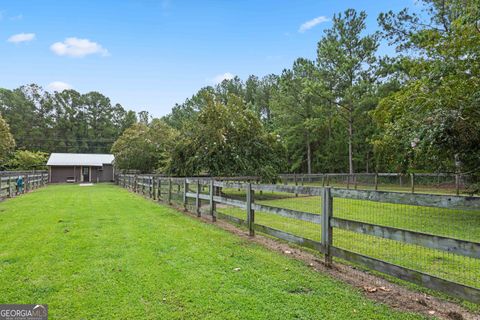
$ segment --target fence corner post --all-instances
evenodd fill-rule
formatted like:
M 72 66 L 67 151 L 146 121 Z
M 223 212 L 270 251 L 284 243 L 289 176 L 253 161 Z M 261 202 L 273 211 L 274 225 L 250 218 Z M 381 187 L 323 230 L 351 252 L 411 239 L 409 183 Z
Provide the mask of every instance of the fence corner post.
M 332 256 L 330 253 L 330 248 L 333 242 L 333 236 L 330 218 L 333 216 L 333 199 L 331 195 L 331 187 L 324 187 L 322 194 L 322 221 L 321 225 L 322 231 L 322 244 L 324 252 L 325 258 L 325 264 L 330 267 L 332 263 Z
M 215 222 L 216 220 L 216 211 L 214 197 L 214 181 L 215 180 L 211 179 L 210 184 L 210 214 L 212 218 L 212 221 Z
M 252 204 L 254 203 L 254 190 L 252 190 L 251 183 L 248 183 L 246 189 L 246 203 L 247 219 L 247 223 L 249 231 L 249 236 L 255 236 L 255 227 L 254 229 L 255 221 L 255 212 L 252 208 Z
M 197 178 L 196 191 L 195 205 L 197 217 L 199 217 L 201 216 L 200 207 L 200 180 L 198 179 Z
M 379 190 L 378 189 L 378 172 L 375 172 L 374 181 L 375 187 L 375 191 Z

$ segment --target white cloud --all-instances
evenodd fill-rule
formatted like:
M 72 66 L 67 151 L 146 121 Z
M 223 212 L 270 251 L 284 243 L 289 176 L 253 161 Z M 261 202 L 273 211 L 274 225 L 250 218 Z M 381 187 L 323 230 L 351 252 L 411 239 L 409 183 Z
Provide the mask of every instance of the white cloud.
M 216 76 L 209 80 L 214 84 L 218 84 L 222 82 L 224 80 L 230 80 L 234 78 L 234 76 L 232 73 L 228 72 L 227 72 L 223 74 L 220 74 Z
M 72 89 L 72 87 L 70 84 L 63 82 L 59 81 L 56 81 L 52 82 L 47 86 L 50 91 L 55 91 L 62 92 L 63 90 Z
M 314 27 L 319 24 L 330 21 L 330 20 L 328 17 L 324 16 L 320 16 L 305 22 L 300 26 L 298 31 L 301 33 L 303 33 L 308 30 Z
M 57 42 L 51 45 L 50 48 L 54 53 L 61 56 L 82 57 L 92 54 L 99 54 L 102 56 L 109 56 L 108 50 L 104 48 L 99 44 L 88 39 L 80 39 L 75 37 L 65 38 L 64 42 Z
M 19 33 L 21 34 L 16 34 L 9 37 L 7 41 L 13 43 L 18 43 L 32 41 L 35 37 L 35 33 Z

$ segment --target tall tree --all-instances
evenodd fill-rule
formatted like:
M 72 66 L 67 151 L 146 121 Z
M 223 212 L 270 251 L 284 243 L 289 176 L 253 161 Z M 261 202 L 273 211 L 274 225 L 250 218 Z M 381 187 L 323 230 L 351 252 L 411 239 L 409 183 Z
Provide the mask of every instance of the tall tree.
M 289 151 L 291 170 L 297 171 L 306 165 L 306 173 L 312 173 L 312 148 L 315 140 L 318 138 L 314 133 L 319 126 L 319 120 L 321 116 L 321 99 L 314 87 L 320 78 L 313 62 L 309 60 L 299 58 L 294 64 L 291 70 L 284 70 L 279 80 L 278 87 L 272 104 L 276 131 L 284 140 Z
M 170 126 L 163 120 L 155 119 L 149 125 L 139 122 L 124 131 L 122 135 L 116 140 L 112 147 L 111 151 L 115 156 L 116 166 L 120 169 L 133 169 L 145 172 L 162 171 L 171 157 L 171 153 L 178 136 L 178 131 Z
M 109 99 L 100 93 L 96 92 L 81 94 L 74 90 L 65 90 L 51 94 L 45 91 L 37 85 L 31 84 L 14 90 L 0 89 L 0 109 L 10 127 L 12 134 L 16 137 L 18 149 L 48 152 L 90 152 L 95 153 L 108 152 L 115 139 L 127 128 L 137 121 L 134 111 L 127 111 L 119 104 L 112 106 Z
M 478 108 L 480 101 L 480 58 L 479 54 L 480 40 L 480 26 L 479 22 L 480 4 L 479 0 L 467 1 L 425 0 L 423 14 L 410 13 L 406 8 L 398 13 L 390 12 L 380 15 L 379 20 L 386 38 L 396 45 L 400 54 L 399 63 L 402 67 L 400 71 L 404 81 L 400 89 L 382 100 L 380 105 L 374 114 L 383 131 L 382 135 L 376 142 L 384 154 L 390 154 L 394 151 L 405 160 L 401 163 L 398 158 L 389 158 L 392 162 L 402 164 L 402 170 L 427 168 L 431 170 L 454 170 L 475 173 L 479 172 L 478 160 L 480 156 L 480 115 Z
M 190 125 L 184 127 L 170 161 L 169 172 L 179 175 L 190 175 L 201 174 L 234 176 L 235 175 L 259 175 L 267 179 L 275 177 L 282 168 L 283 160 L 281 146 L 274 135 L 267 133 L 261 122 L 252 111 L 247 108 L 242 98 L 232 94 L 226 99 L 228 103 L 224 104 L 221 98 L 212 94 L 204 96 L 207 104 L 200 112 L 195 122 Z
M 356 119 L 365 116 L 365 100 L 369 100 L 374 93 L 375 72 L 377 59 L 376 54 L 378 46 L 378 34 L 364 34 L 366 26 L 365 21 L 367 14 L 362 10 L 359 14 L 353 9 L 348 9 L 342 14 L 338 14 L 333 17 L 333 26 L 325 31 L 324 37 L 319 41 L 317 51 L 317 62 L 324 84 L 323 96 L 337 109 L 342 118 L 346 121 L 348 133 L 348 165 L 350 174 L 354 172 L 354 151 Z

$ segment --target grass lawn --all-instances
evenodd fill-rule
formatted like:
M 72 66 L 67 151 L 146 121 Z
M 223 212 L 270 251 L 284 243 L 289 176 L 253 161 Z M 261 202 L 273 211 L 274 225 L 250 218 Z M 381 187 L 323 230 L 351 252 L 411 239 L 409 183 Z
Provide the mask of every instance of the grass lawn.
M 450 237 L 477 242 L 480 242 L 480 211 L 473 211 L 455 210 L 382 203 L 368 201 L 334 198 L 333 206 L 334 216 L 347 219 Z M 453 281 L 480 288 L 480 260 L 400 242 L 356 233 L 334 228 L 334 245 L 349 250 L 437 276 Z M 313 223 L 287 218 L 263 212 L 256 212 L 255 221 L 260 224 L 281 230 L 310 239 L 320 241 L 321 237 L 321 226 Z M 268 192 L 256 196 L 255 202 L 271 206 L 321 214 L 321 197 L 293 197 L 287 194 Z M 220 212 L 240 218 L 246 219 L 246 211 L 236 208 L 219 208 Z M 224 189 L 223 191 L 233 197 L 244 199 L 244 192 L 232 189 Z
M 48 303 L 50 319 L 268 319 L 421 319 L 418 315 L 400 313 L 366 299 L 361 293 L 329 277 L 313 271 L 302 263 L 241 239 L 212 225 L 205 224 L 167 207 L 153 203 L 113 185 L 96 185 L 92 187 L 81 187 L 74 185 L 52 185 L 27 195 L 0 203 L 0 303 Z

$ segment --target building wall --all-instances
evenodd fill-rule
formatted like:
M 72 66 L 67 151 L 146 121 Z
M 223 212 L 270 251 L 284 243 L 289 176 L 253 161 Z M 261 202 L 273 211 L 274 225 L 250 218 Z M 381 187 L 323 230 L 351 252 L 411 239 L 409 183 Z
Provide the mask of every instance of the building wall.
M 50 169 L 50 182 L 55 183 L 62 183 L 67 182 L 67 179 L 75 178 L 77 180 L 75 181 L 80 181 L 80 167 L 66 166 L 51 166 Z
M 75 182 L 80 182 L 83 180 L 81 179 L 82 167 L 80 166 L 50 166 L 50 182 L 55 183 L 63 183 L 67 182 L 67 179 L 75 178 Z M 106 164 L 102 167 L 90 167 L 90 182 L 110 182 L 114 180 L 113 173 L 113 166 Z
M 103 171 L 101 171 L 101 181 L 108 182 L 113 182 L 114 180 L 114 174 L 113 165 L 109 164 L 104 164 L 103 167 Z

